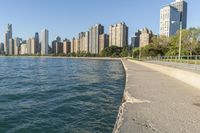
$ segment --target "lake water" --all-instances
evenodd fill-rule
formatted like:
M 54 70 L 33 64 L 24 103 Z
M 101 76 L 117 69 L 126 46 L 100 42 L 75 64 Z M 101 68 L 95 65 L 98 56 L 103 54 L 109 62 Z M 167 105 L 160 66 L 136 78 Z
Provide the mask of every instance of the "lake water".
M 92 60 L 70 59 L 45 58 L 17 57 L 0 57 L 0 133 L 77 133 L 111 133 L 114 126 L 123 94 L 125 83 L 125 76 L 123 67 L 120 61 Z

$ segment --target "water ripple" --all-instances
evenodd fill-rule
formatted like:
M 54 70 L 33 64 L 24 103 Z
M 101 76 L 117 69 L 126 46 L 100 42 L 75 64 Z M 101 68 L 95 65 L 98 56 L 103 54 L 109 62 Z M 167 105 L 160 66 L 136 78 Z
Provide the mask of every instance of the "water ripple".
M 19 58 L 1 57 L 0 62 L 0 132 L 17 133 L 27 132 L 34 133 L 36 132 L 49 133 L 108 133 L 112 131 L 118 111 L 119 106 L 121 101 L 124 87 L 124 74 L 123 67 L 120 61 L 87 60 L 75 59 L 62 59 L 40 58 Z

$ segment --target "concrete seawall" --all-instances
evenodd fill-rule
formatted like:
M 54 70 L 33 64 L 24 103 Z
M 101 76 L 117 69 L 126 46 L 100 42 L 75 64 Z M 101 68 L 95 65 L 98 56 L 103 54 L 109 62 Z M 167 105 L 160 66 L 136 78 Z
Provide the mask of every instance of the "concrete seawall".
M 127 92 L 126 91 L 126 87 L 128 79 L 128 75 L 126 65 L 125 66 L 124 62 L 122 58 L 121 60 L 125 73 L 125 78 L 126 76 L 125 83 L 126 81 L 124 92 L 121 107 L 120 105 L 117 118 L 113 131 L 113 133 L 118 133 L 120 128 L 121 127 L 123 123 L 122 124 L 123 120 L 123 117 L 126 110 L 125 111 L 125 106 L 127 99 L 127 95 L 126 97 Z
M 115 125 L 113 131 L 113 133 L 119 133 L 120 131 L 120 129 L 123 124 L 124 119 L 124 115 L 127 110 L 126 106 L 127 104 L 142 103 L 150 103 L 150 101 L 146 100 L 137 99 L 131 96 L 130 93 L 129 93 L 127 88 L 129 88 L 129 82 L 128 84 L 129 76 L 128 69 L 125 64 L 124 61 L 126 60 L 121 59 L 121 61 L 123 65 L 126 77 L 126 83 L 123 96 L 122 103 L 119 109 L 119 111 Z
M 200 107 L 200 91 L 197 82 L 200 83 L 200 79 L 198 74 L 193 73 L 173 68 L 142 62 L 128 60 L 122 60 L 123 65 L 126 72 L 126 83 L 125 87 L 123 100 L 121 105 L 119 111 L 116 123 L 112 133 L 200 133 L 200 115 L 199 111 Z

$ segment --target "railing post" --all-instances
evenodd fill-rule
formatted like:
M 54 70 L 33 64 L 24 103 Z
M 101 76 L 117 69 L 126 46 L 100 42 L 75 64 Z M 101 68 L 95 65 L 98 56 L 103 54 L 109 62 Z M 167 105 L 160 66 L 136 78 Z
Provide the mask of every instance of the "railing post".
M 175 61 L 177 64 L 177 56 L 175 56 Z
M 179 59 L 179 62 L 182 63 L 182 55 Z
M 196 54 L 195 56 L 195 70 L 197 70 L 197 62 L 198 58 Z

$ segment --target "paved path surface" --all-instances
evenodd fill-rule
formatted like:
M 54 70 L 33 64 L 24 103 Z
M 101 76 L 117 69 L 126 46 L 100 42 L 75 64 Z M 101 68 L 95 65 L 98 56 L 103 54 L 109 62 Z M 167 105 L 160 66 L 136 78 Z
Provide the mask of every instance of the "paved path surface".
M 127 110 L 124 115 L 124 120 L 119 132 L 124 133 L 200 133 L 200 90 L 192 87 L 182 82 L 147 68 L 128 61 L 124 61 L 124 63 L 127 68 L 127 73 L 128 79 L 126 87 L 126 91 L 131 95 L 134 102 L 126 104 L 125 107 Z
M 157 64 L 167 66 L 176 68 L 185 70 L 193 72 L 198 73 L 200 74 L 200 65 L 196 64 L 198 65 L 192 64 L 182 63 L 170 62 L 156 61 L 144 61 L 147 62 Z

